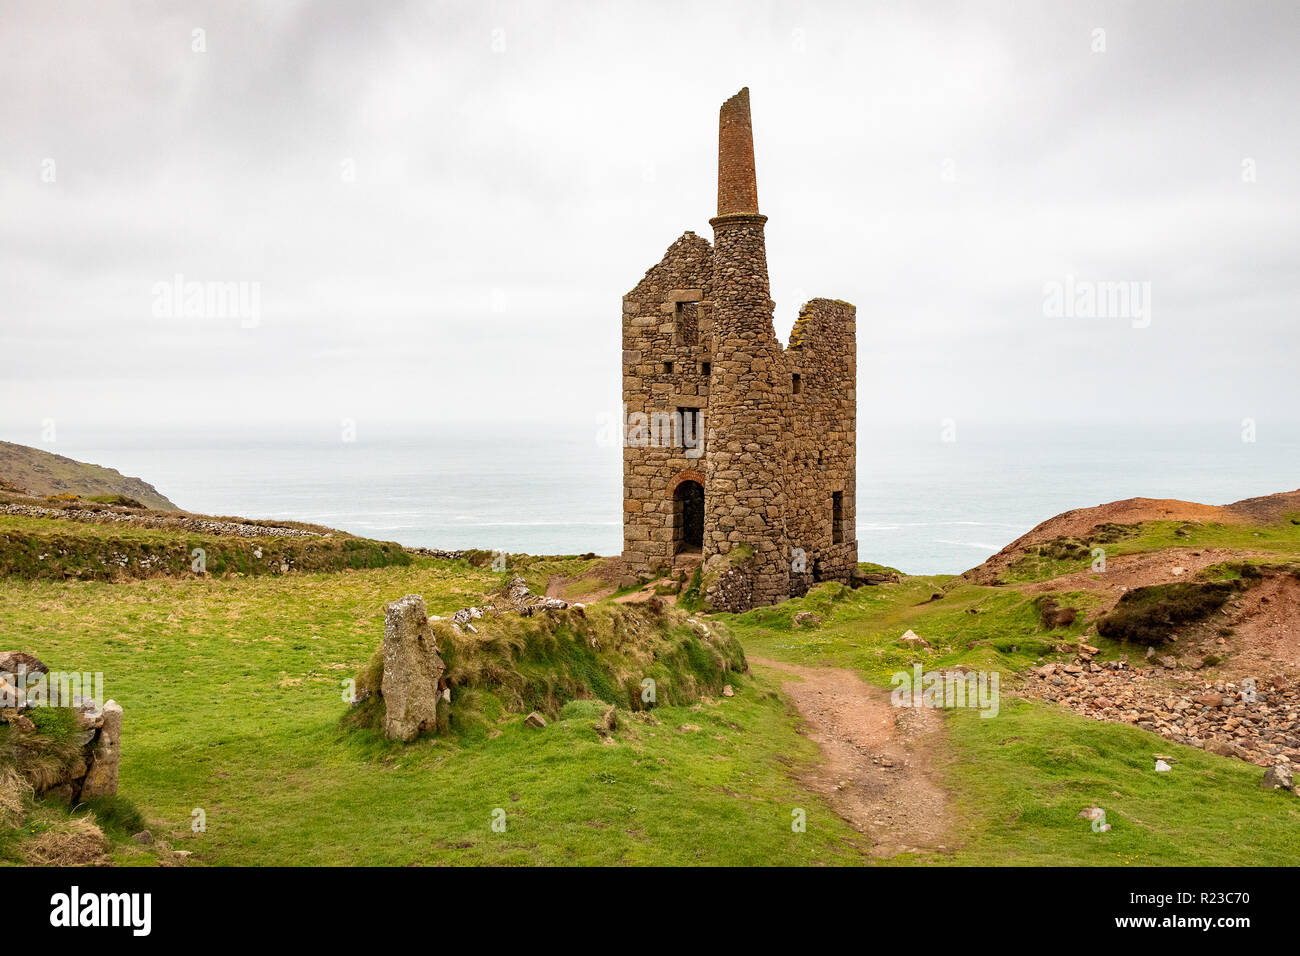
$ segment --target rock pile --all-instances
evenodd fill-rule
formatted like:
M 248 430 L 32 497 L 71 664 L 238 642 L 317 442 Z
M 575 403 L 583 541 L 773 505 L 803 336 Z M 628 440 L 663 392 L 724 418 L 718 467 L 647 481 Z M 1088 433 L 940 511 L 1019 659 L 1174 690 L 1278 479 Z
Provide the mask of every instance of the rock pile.
M 580 611 L 584 609 L 583 604 L 573 604 L 559 599 L 532 594 L 524 578 L 515 574 L 498 601 L 481 606 L 472 606 L 458 610 L 452 616 L 452 625 L 477 633 L 471 621 L 480 619 L 486 614 L 517 613 L 523 616 L 530 616 L 539 611 L 574 609 Z
M 110 699 L 101 706 L 93 699 L 76 697 L 64 709 L 72 714 L 79 752 L 69 759 L 41 759 L 48 746 L 32 716 L 36 709 L 47 706 L 48 691 L 37 694 L 33 687 L 48 688 L 49 668 L 33 655 L 12 651 L 0 653 L 0 724 L 7 725 L 10 736 L 6 742 L 10 755 L 24 753 L 40 764 L 41 772 L 28 781 L 38 796 L 47 795 L 71 804 L 90 799 L 115 795 L 118 785 L 123 709 Z M 23 772 L 23 760 L 18 760 L 18 771 Z
M 404 550 L 408 553 L 431 557 L 444 560 L 458 560 L 466 556 L 466 551 L 462 550 L 446 550 L 423 547 L 406 547 Z
M 1280 676 L 1261 678 L 1252 684 L 1248 681 L 1204 680 L 1192 671 L 1179 669 L 1174 657 L 1157 657 L 1146 666 L 1131 667 L 1127 660 L 1095 662 L 1096 649 L 1082 644 L 1073 663 L 1048 663 L 1030 670 L 1030 679 L 1023 692 L 1028 696 L 1057 702 L 1080 714 L 1098 719 L 1130 723 L 1174 741 L 1225 756 L 1232 756 L 1261 766 L 1300 763 L 1300 682 Z

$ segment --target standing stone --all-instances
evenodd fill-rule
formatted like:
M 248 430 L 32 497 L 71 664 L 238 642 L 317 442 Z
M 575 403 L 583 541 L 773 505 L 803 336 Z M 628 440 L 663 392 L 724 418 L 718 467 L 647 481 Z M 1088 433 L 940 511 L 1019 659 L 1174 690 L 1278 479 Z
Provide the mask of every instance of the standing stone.
M 82 787 L 81 799 L 112 796 L 117 793 L 118 786 L 123 710 L 115 701 L 109 700 L 104 704 L 102 717 L 103 721 L 93 753 L 90 767 Z
M 425 602 L 421 596 L 411 594 L 386 605 L 385 631 L 383 645 L 383 672 L 381 690 L 386 708 L 384 726 L 387 738 L 409 742 L 422 732 L 433 730 L 436 726 L 439 681 L 445 669 L 437 649 Z

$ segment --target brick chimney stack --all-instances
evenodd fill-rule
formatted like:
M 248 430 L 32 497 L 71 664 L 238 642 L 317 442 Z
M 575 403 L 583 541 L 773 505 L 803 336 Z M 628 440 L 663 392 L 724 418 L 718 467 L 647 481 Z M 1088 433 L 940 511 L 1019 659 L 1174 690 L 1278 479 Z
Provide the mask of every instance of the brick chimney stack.
M 718 200 L 717 213 L 718 217 L 736 214 L 758 214 L 758 206 L 749 91 L 746 86 L 722 105 L 720 112 L 718 165 Z

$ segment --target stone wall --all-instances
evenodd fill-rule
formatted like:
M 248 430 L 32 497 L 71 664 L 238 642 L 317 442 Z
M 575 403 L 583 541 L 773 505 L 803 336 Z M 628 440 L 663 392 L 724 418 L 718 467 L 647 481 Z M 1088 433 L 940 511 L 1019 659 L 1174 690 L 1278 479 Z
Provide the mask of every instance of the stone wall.
M 706 427 L 710 380 L 709 365 L 713 354 L 712 289 L 713 285 L 712 248 L 708 240 L 688 231 L 669 247 L 664 257 L 623 300 L 623 401 L 626 430 L 623 457 L 624 479 L 624 556 L 638 572 L 672 564 L 674 501 L 670 485 L 682 473 L 702 470 L 703 435 L 685 435 L 678 408 L 700 409 L 701 429 Z
M 70 702 L 71 706 L 51 707 L 49 669 L 35 656 L 20 652 L 0 652 L 0 721 L 9 737 L 4 744 L 11 755 L 19 755 L 17 770 L 24 774 L 24 762 L 39 763 L 41 771 L 28 780 L 37 796 L 49 796 L 70 804 L 117 794 L 123 711 L 115 701 L 105 701 L 101 709 L 97 701 L 80 698 Z M 57 753 L 38 726 L 36 711 L 46 708 L 66 712 L 72 725 L 72 752 L 61 746 Z

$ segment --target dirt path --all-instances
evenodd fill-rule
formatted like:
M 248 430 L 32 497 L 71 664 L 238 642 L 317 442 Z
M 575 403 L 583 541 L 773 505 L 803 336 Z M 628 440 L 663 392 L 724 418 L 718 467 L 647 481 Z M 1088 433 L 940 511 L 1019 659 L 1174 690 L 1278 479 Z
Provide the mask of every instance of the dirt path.
M 951 817 L 944 792 L 933 778 L 929 764 L 942 736 L 942 716 L 934 710 L 892 707 L 888 691 L 867 684 L 851 671 L 836 668 L 806 667 L 752 657 L 749 662 L 776 670 L 789 677 L 781 686 L 806 722 L 808 736 L 820 746 L 824 760 L 801 775 L 804 785 L 823 796 L 846 821 L 873 841 L 872 855 L 883 858 L 914 850 L 946 850 Z

